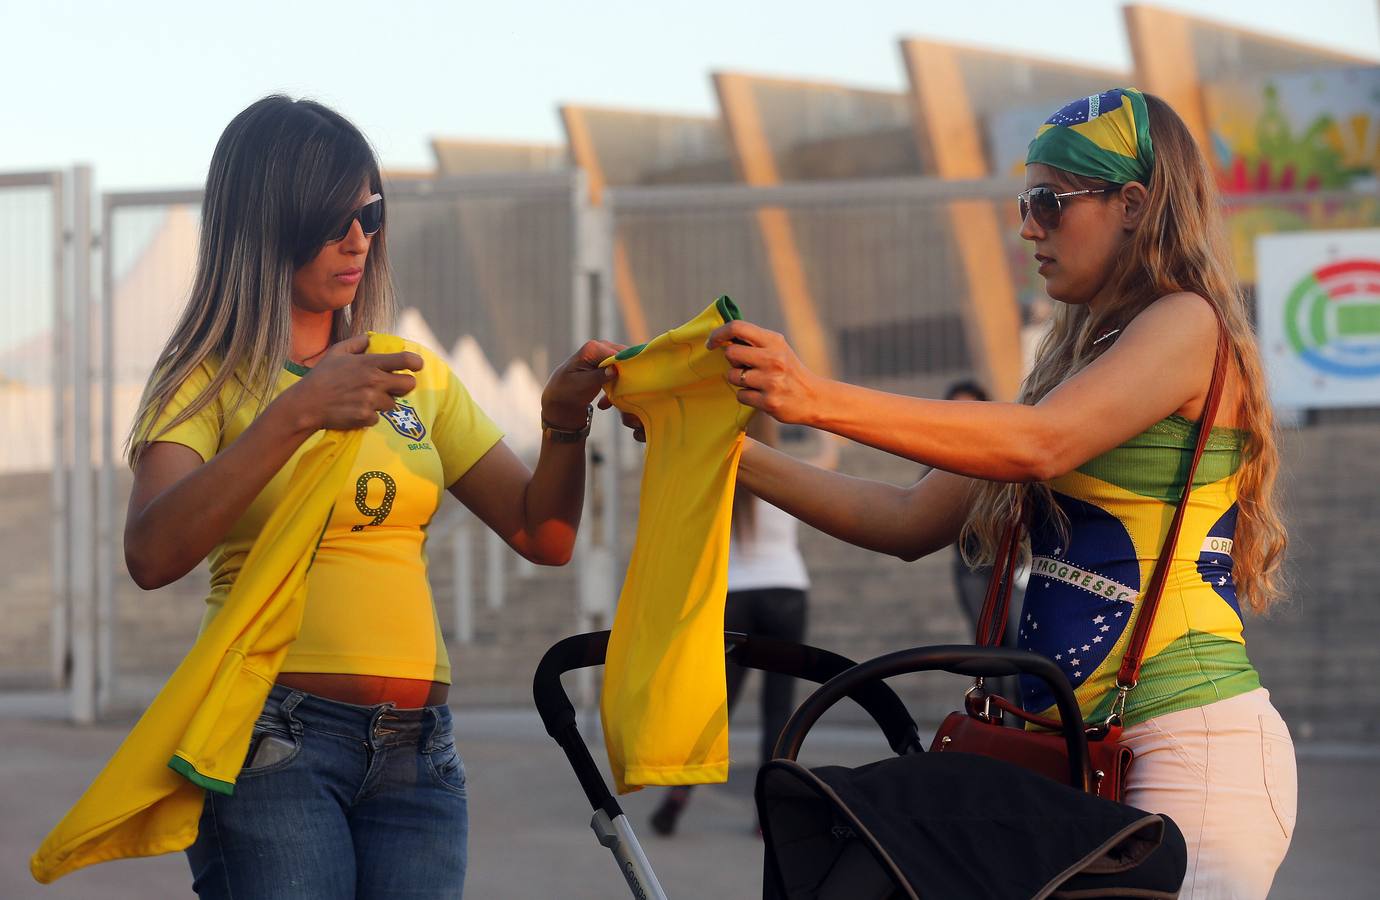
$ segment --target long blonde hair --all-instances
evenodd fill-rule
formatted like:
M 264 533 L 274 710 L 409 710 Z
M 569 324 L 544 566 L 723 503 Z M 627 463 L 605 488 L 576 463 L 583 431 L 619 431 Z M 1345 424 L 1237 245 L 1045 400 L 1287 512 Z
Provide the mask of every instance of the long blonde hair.
M 1233 576 L 1239 596 L 1257 613 L 1268 608 L 1282 592 L 1280 568 L 1287 539 L 1274 492 L 1279 465 L 1276 428 L 1253 330 L 1228 251 L 1217 189 L 1197 145 L 1178 115 L 1161 99 L 1147 93 L 1146 100 L 1155 151 L 1144 214 L 1112 273 L 1113 299 L 1095 312 L 1086 305 L 1057 304 L 1050 331 L 1039 345 L 1034 366 L 1023 383 L 1018 402 L 1032 405 L 1097 358 L 1111 343 L 1094 344 L 1094 338 L 1124 326 L 1157 299 L 1176 292 L 1193 292 L 1213 304 L 1225 329 L 1241 387 L 1240 427 L 1245 431 L 1238 481 L 1238 517 L 1233 549 Z M 991 564 L 1003 534 L 1019 508 L 1058 512 L 1048 484 L 979 483 L 961 538 L 975 537 L 978 550 L 970 564 Z M 1079 189 L 1107 187 L 1107 182 L 1061 172 L 1070 185 Z
M 215 400 L 233 380 L 227 415 L 241 403 L 253 401 L 260 412 L 270 399 L 291 347 L 292 281 L 296 269 L 312 260 L 356 206 L 362 186 L 381 193 L 382 183 L 376 156 L 361 132 L 343 116 L 316 102 L 273 94 L 254 103 L 235 117 L 222 134 L 213 153 L 203 199 L 198 253 L 193 284 L 184 311 L 155 363 L 125 448 L 131 466 L 136 466 L 145 447 L 165 431 L 189 419 Z M 386 226 L 375 234 L 353 304 L 333 316 L 331 342 L 389 326 L 394 318 L 394 301 L 385 243 Z M 209 359 L 219 365 L 209 385 L 156 434 L 151 431 L 189 375 Z

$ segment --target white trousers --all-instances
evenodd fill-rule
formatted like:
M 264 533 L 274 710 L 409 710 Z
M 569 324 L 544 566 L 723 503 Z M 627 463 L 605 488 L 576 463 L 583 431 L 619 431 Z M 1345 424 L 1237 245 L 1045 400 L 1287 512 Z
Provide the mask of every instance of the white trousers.
M 1180 897 L 1190 900 L 1254 900 L 1266 897 L 1276 872 L 1289 847 L 1295 823 L 1297 800 L 1297 775 L 1293 744 L 1286 725 L 1270 702 L 1268 691 L 1263 688 L 1203 707 L 1166 714 L 1125 729 L 1123 740 L 1135 752 L 1127 783 L 1126 803 L 1147 811 L 1166 814 L 1179 826 L 1188 846 L 1188 869 Z

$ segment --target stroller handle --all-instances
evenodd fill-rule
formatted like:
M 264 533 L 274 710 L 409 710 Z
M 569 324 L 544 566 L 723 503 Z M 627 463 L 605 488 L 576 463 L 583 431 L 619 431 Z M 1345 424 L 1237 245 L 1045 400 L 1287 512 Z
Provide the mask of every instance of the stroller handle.
M 605 630 L 570 636 L 556 643 L 544 654 L 533 679 L 533 699 L 548 734 L 563 748 L 593 808 L 605 810 L 612 818 L 622 813 L 577 730 L 575 710 L 560 680 L 564 672 L 604 664 L 610 632 Z M 725 644 L 731 659 L 744 667 L 785 674 L 820 684 L 835 681 L 840 674 L 852 670 L 857 665 L 846 657 L 804 644 L 752 636 L 736 632 L 725 632 Z M 880 727 L 893 751 L 900 755 L 924 750 L 915 723 L 901 701 L 886 683 L 876 680 L 842 692 L 833 702 L 847 695 L 864 708 Z
M 621 807 L 601 775 L 577 727 L 575 710 L 560 680 L 561 675 L 565 672 L 602 664 L 605 659 L 610 632 L 604 630 L 574 635 L 563 639 L 548 649 L 539 663 L 533 678 L 533 695 L 535 704 L 548 734 L 559 744 L 566 755 L 592 808 L 605 811 L 611 821 L 623 814 Z
M 775 758 L 796 760 L 806 734 L 824 713 L 844 696 L 852 695 L 868 683 L 881 684 L 885 678 L 908 673 L 937 670 L 978 677 L 1030 674 L 1040 678 L 1051 687 L 1059 711 L 1069 755 L 1070 784 L 1088 789 L 1092 781 L 1087 742 L 1082 716 L 1068 681 L 1053 661 L 1031 651 L 968 645 L 937 645 L 897 651 L 862 663 L 831 679 L 805 700 L 791 717 L 779 737 L 773 754 Z

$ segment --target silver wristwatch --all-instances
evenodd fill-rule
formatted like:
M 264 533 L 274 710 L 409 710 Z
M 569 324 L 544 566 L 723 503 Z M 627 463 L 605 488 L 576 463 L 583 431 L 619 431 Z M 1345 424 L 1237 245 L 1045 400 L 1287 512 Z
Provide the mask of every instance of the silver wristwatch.
M 552 424 L 543 417 L 541 423 L 543 432 L 549 435 L 552 441 L 558 443 L 577 443 L 584 440 L 590 434 L 593 412 L 593 405 L 587 405 L 585 423 L 580 429 L 576 430 L 563 429 Z

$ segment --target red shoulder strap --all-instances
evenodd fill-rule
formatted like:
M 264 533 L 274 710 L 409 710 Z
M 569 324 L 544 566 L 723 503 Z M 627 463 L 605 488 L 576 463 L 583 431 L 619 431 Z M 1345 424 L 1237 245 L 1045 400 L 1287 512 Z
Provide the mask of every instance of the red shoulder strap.
M 1197 440 L 1187 474 L 1183 492 L 1148 586 L 1141 603 L 1131 637 L 1118 674 L 1117 685 L 1127 690 L 1135 685 L 1187 506 L 1197 469 L 1218 410 L 1225 380 L 1228 346 L 1226 331 L 1219 318 L 1216 353 L 1211 381 L 1198 427 Z M 1022 516 L 1018 515 L 1016 520 L 1008 529 L 997 554 L 976 632 L 976 642 L 983 646 L 1000 646 L 1007 620 L 1022 528 Z
M 1184 489 L 1151 578 L 1138 610 L 1136 623 L 1117 676 L 1118 687 L 1127 690 L 1135 686 L 1156 612 L 1160 601 L 1192 489 L 1196 472 L 1217 414 L 1224 384 L 1228 346 L 1225 328 L 1219 318 L 1217 347 L 1212 378 L 1198 426 L 1197 440 L 1186 478 Z

